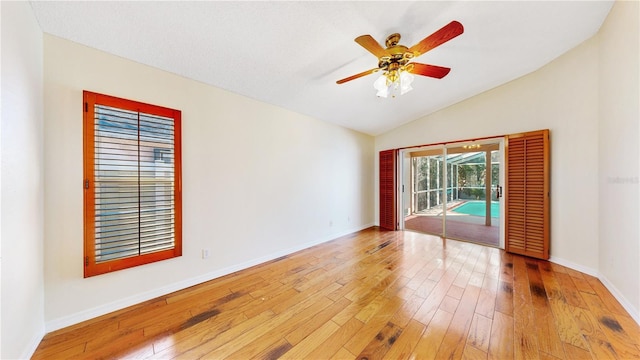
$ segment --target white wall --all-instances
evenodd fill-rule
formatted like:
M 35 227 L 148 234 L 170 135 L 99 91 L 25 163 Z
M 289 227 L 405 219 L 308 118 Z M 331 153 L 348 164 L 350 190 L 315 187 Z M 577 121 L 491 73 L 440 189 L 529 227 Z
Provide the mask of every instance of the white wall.
M 599 73 L 600 77 L 599 142 L 599 184 L 600 206 L 599 253 L 599 270 L 606 285 L 624 297 L 627 301 L 626 307 L 635 313 L 636 319 L 640 324 L 640 250 L 639 173 L 640 149 L 639 144 L 640 94 L 639 90 L 640 78 L 640 63 L 639 59 L 640 29 L 639 24 L 640 10 L 639 1 L 631 2 L 616 2 L 602 28 L 599 34 L 601 44 Z
M 507 134 L 549 128 L 551 135 L 551 256 L 561 262 L 590 273 L 597 273 L 598 263 L 598 167 L 596 161 L 598 154 L 598 46 L 597 39 L 591 39 L 533 73 L 376 137 L 376 151 L 399 147 Z M 413 91 L 420 91 L 420 84 L 416 84 Z
M 372 137 L 307 117 L 51 36 L 44 36 L 45 147 L 46 178 L 45 273 L 47 331 L 51 330 L 260 262 L 373 225 L 373 141 Z M 183 257 L 86 279 L 82 275 L 83 240 L 82 203 L 82 89 L 155 104 L 182 110 L 183 146 Z M 211 249 L 212 258 L 202 261 L 200 253 L 203 248 Z
M 1 128 L 1 247 L 2 251 L 1 262 L 1 350 L 0 357 L 4 359 L 29 357 L 35 349 L 44 333 L 43 223 L 43 190 L 43 74 L 42 33 L 27 2 L 3 2 L 1 4 L 1 89 L 2 93 Z

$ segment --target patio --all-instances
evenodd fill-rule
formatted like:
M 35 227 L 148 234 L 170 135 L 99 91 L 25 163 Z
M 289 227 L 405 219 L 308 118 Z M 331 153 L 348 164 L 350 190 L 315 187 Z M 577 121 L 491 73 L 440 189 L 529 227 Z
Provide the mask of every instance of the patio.
M 447 216 L 446 238 L 461 240 L 484 244 L 490 246 L 499 247 L 499 227 L 496 225 L 488 226 L 484 225 L 484 217 L 480 217 L 467 215 L 468 216 Z M 405 217 L 405 229 L 435 235 L 442 236 L 443 232 L 443 225 L 442 216 L 432 216 L 415 214 Z

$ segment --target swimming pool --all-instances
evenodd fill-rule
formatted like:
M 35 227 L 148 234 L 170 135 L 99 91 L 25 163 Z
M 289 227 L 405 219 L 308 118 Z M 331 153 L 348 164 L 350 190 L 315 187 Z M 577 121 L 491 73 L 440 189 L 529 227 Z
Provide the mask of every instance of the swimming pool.
M 451 210 L 453 212 L 464 214 L 484 217 L 486 212 L 486 206 L 485 201 L 469 201 Z M 499 218 L 499 202 L 491 201 L 491 217 Z

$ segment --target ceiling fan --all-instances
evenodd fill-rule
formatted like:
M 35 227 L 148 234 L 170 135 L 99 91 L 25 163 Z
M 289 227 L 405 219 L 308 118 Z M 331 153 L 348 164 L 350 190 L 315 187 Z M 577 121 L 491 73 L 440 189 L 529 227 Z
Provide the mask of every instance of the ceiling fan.
M 400 34 L 396 33 L 389 35 L 386 39 L 384 48 L 370 35 L 364 35 L 357 37 L 355 41 L 378 58 L 378 67 L 348 77 L 337 81 L 338 85 L 383 70 L 383 75 L 373 85 L 378 91 L 377 96 L 387 97 L 390 92 L 399 91 L 403 94 L 411 90 L 412 74 L 441 79 L 450 72 L 450 68 L 413 62 L 411 60 L 463 33 L 464 29 L 461 23 L 457 21 L 452 21 L 410 48 L 399 44 Z

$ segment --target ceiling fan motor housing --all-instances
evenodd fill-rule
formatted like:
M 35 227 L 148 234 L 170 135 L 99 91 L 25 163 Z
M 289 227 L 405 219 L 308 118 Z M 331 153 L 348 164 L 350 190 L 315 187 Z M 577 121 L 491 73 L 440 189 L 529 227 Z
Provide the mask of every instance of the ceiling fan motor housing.
M 400 33 L 395 33 L 390 35 L 386 38 L 385 45 L 387 46 L 386 51 L 390 56 L 384 56 L 379 58 L 378 67 L 382 70 L 388 71 L 397 70 L 397 68 L 406 65 L 414 55 L 409 51 L 409 48 L 403 45 L 399 45 L 398 43 L 401 37 Z M 392 66 L 393 68 L 389 67 L 394 64 L 397 66 Z

